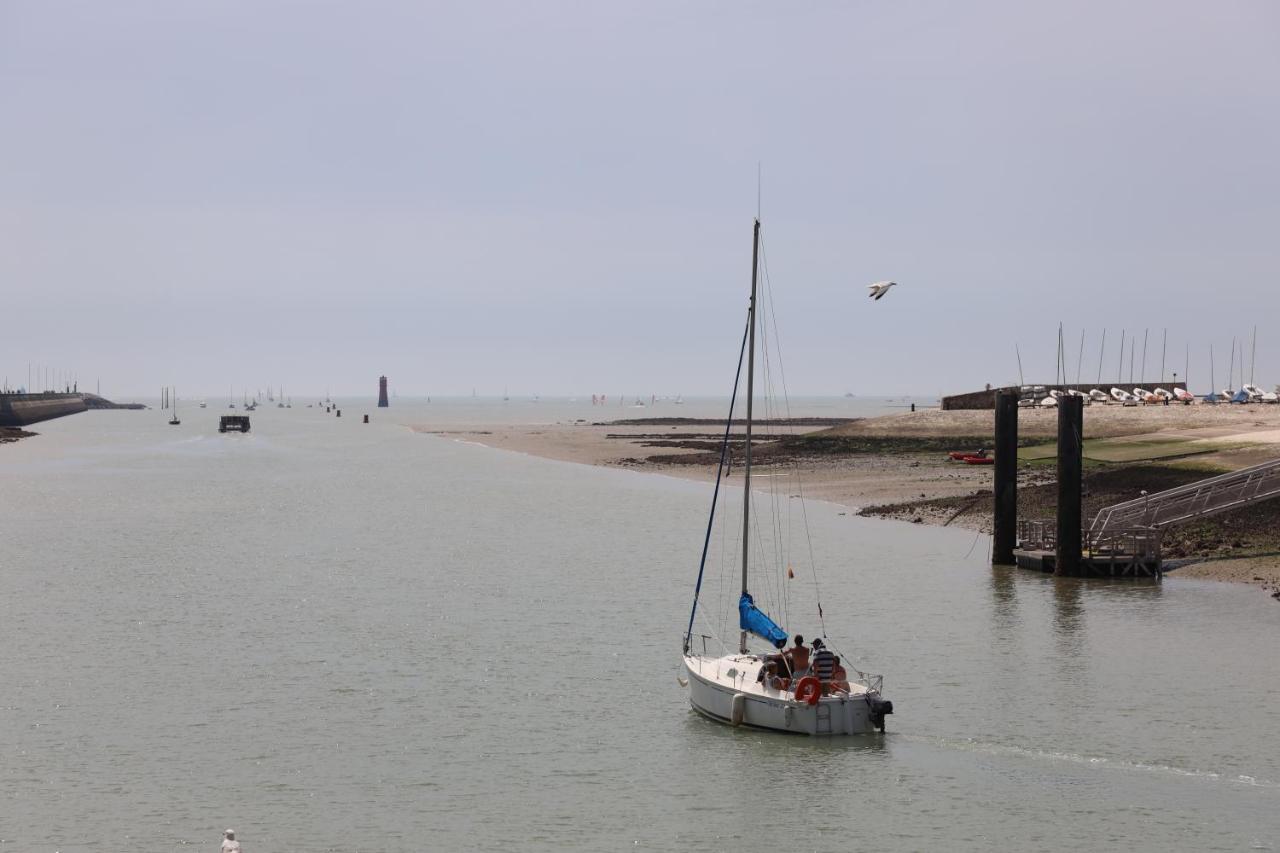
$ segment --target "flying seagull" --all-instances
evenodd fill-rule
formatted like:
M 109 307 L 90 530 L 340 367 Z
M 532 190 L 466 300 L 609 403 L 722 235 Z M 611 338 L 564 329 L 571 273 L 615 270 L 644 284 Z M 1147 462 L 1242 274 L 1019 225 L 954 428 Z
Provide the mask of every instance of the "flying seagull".
M 890 281 L 881 281 L 867 286 L 870 292 L 868 295 L 876 300 L 880 299 L 888 292 L 891 287 L 895 286 L 896 282 Z

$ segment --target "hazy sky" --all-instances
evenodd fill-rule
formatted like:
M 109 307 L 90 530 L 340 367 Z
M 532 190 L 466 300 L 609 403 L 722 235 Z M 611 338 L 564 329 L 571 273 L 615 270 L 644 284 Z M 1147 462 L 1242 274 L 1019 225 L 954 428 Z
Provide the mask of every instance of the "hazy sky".
M 1028 380 L 1052 380 L 1058 321 L 1065 321 L 1073 374 L 1082 326 L 1089 329 L 1083 373 L 1096 377 L 1099 335 L 1107 327 L 1107 374 L 1114 374 L 1120 329 L 1151 329 L 1147 373 L 1157 371 L 1161 328 L 1169 328 L 1170 373 L 1192 344 L 1192 385 L 1207 384 L 1209 343 L 1216 346 L 1221 387 L 1232 338 L 1259 329 L 1258 380 L 1270 387 L 1280 374 L 1280 5 L 1272 2 L 875 3 L 681 2 L 293 2 L 206 0 L 0 0 L 0 373 L 24 384 L 28 361 L 69 369 L 120 398 L 169 384 L 195 395 L 283 383 L 293 393 L 372 391 L 384 371 L 400 394 L 429 393 L 726 393 L 745 314 L 758 162 L 763 164 L 764 233 L 787 377 L 793 393 L 940 393 L 1018 380 L 1014 344 L 1020 343 Z M 902 285 L 877 304 L 865 298 L 865 284 L 890 277 Z

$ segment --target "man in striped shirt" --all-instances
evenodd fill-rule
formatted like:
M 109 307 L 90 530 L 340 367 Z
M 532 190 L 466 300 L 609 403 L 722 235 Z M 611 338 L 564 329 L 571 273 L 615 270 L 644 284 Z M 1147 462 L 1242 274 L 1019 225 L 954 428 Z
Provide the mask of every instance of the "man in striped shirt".
M 812 643 L 813 653 L 811 659 L 811 673 L 816 676 L 822 684 L 823 692 L 828 692 L 834 677 L 835 663 L 835 656 L 825 645 L 820 638 L 815 638 Z

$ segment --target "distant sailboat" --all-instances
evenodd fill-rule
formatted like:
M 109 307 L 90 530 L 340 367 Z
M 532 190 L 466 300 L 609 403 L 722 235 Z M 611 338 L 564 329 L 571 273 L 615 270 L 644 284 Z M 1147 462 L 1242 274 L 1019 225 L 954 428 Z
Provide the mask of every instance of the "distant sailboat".
M 174 388 L 172 396 L 173 408 L 173 413 L 171 419 L 168 421 L 169 425 L 180 425 L 180 421 L 177 414 L 177 405 L 176 388 Z

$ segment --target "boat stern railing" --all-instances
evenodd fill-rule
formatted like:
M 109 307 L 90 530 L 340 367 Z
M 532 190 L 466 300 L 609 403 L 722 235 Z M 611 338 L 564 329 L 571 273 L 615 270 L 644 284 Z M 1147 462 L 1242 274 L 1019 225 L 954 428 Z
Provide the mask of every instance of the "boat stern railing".
M 873 692 L 878 694 L 882 692 L 884 675 L 866 673 L 855 669 L 852 671 L 856 677 L 850 680 L 855 683 L 859 684 L 866 688 L 868 692 Z

